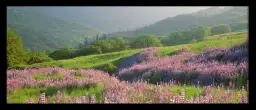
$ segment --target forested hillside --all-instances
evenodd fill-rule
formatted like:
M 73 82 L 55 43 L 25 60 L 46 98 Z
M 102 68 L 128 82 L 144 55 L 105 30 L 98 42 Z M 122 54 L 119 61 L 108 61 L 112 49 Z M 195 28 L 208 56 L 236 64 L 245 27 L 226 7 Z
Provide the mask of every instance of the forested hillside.
M 195 13 L 178 15 L 174 17 L 168 18 L 165 19 L 155 23 L 135 30 L 129 31 L 111 33 L 107 36 L 115 36 L 122 35 L 125 37 L 132 37 L 141 35 L 146 34 L 153 34 L 159 36 L 165 36 L 172 32 L 174 32 L 180 30 L 187 30 L 197 26 L 204 25 L 211 26 L 217 24 L 230 24 L 236 22 L 242 21 L 248 19 L 248 8 L 246 7 L 229 7 L 227 8 L 212 8 L 204 10 L 199 11 Z
M 99 29 L 104 32 L 107 33 L 119 31 L 124 31 L 139 28 L 137 27 L 142 27 L 146 25 L 151 24 L 158 21 L 168 17 L 172 17 L 180 13 L 189 13 L 197 11 L 201 9 L 205 9 L 208 7 L 186 7 L 181 10 L 177 10 L 180 8 L 178 7 L 150 7 L 152 6 L 146 7 L 131 7 L 133 6 L 125 7 L 118 7 L 120 6 L 114 7 L 110 6 L 102 7 L 62 7 L 63 6 L 57 7 L 47 7 L 41 6 L 43 7 L 29 7 L 29 9 L 42 13 L 67 20 L 70 21 L 76 21 L 95 28 Z
M 83 42 L 84 37 L 88 37 L 89 38 L 94 36 L 101 31 L 73 22 L 71 22 L 60 19 L 30 10 L 26 9 L 28 8 L 20 7 L 8 7 L 7 10 L 7 27 L 13 30 L 17 35 L 21 37 L 25 49 L 38 50 L 56 49 L 59 48 L 68 47 L 77 48 L 79 43 Z

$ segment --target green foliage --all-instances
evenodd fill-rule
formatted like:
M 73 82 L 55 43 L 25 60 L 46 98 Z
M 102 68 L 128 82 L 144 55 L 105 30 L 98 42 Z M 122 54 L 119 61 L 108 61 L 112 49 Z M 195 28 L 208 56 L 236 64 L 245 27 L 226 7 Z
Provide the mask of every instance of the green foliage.
M 194 28 L 190 31 L 190 36 L 191 34 L 192 38 L 200 40 L 203 40 L 203 38 L 209 36 L 210 35 L 210 31 L 209 27 L 205 26 L 198 26 L 200 27 Z
M 129 48 L 129 46 L 128 41 L 126 41 L 121 37 L 116 37 L 115 39 L 111 40 L 98 40 L 91 44 L 92 45 L 88 45 L 85 47 L 81 48 L 73 53 L 73 57 L 88 55 L 93 54 L 97 54 L 113 52 L 118 51 L 124 50 Z M 105 36 L 106 38 L 106 35 Z
M 248 21 L 242 21 L 238 22 L 230 24 L 232 31 L 234 32 L 246 29 L 248 29 Z
M 104 67 L 104 71 L 111 73 L 115 71 L 116 70 L 116 66 L 111 63 L 109 63 Z
M 115 48 L 115 51 L 119 51 L 124 50 L 129 48 L 129 46 L 128 41 L 126 41 L 122 38 L 124 37 L 118 36 L 120 37 L 116 37 L 115 40 L 115 46 L 114 44 Z
M 80 97 L 85 95 L 87 92 L 90 97 L 92 94 L 96 94 L 97 101 L 101 101 L 104 100 L 99 97 L 103 91 L 103 86 L 98 84 L 99 85 L 94 86 L 84 87 L 77 87 L 71 88 L 63 87 L 65 88 L 49 87 L 44 87 L 26 88 L 22 88 L 16 89 L 16 92 L 14 93 L 9 93 L 8 92 L 7 97 L 11 99 L 7 102 L 10 103 L 26 103 L 26 99 L 27 100 L 31 98 L 36 102 L 38 102 L 38 96 L 43 92 L 44 92 L 46 97 L 51 99 L 55 98 L 55 95 L 57 95 L 58 90 L 62 93 L 68 96 L 76 97 Z M 67 102 L 67 100 L 62 100 L 63 103 Z
M 210 31 L 209 27 L 205 26 L 198 26 L 200 27 L 193 28 L 190 30 L 177 31 L 170 34 L 169 36 L 162 38 L 161 42 L 165 45 L 174 45 L 190 43 L 192 42 L 199 41 L 203 40 L 204 38 L 210 35 Z
M 189 31 L 176 31 L 178 32 L 174 32 L 172 33 L 168 36 L 164 38 L 163 37 L 161 42 L 165 45 L 174 45 L 186 43 L 186 38 L 189 38 L 186 36 Z
M 54 75 L 54 73 L 48 74 L 44 74 L 38 73 L 40 74 L 34 74 L 33 77 L 35 80 L 50 79 L 55 79 L 59 80 L 63 78 L 63 75 L 59 73 L 55 73 Z
M 84 36 L 88 37 L 92 37 L 94 35 L 99 32 L 99 31 L 90 27 L 85 26 L 78 23 L 67 21 L 38 12 L 33 11 L 35 10 L 28 9 L 25 7 L 7 7 L 7 27 L 13 30 L 16 34 L 20 36 L 23 41 L 24 48 L 26 49 L 30 49 L 38 51 L 43 51 L 49 49 L 56 49 L 65 47 L 69 47 L 76 48 L 78 43 L 82 43 L 81 42 L 84 38 Z
M 45 53 L 47 55 L 51 54 L 52 53 L 54 52 L 51 50 L 46 50 Z
M 221 24 L 219 25 L 213 26 L 211 29 L 211 33 L 214 35 L 218 34 L 222 34 L 231 32 L 231 27 L 229 25 L 225 24 Z
M 7 68 L 10 69 L 18 69 L 22 70 L 28 68 L 28 66 L 24 64 L 19 64 L 15 65 Z
M 144 48 L 149 47 L 162 46 L 162 45 L 159 39 L 156 37 L 152 35 L 143 35 L 145 36 L 140 36 L 138 37 L 133 41 L 131 46 L 134 48 Z
M 114 41 L 112 40 L 99 40 L 94 43 L 92 44 L 95 46 L 97 46 L 101 48 L 102 53 L 112 52 L 114 48 Z
M 33 75 L 33 78 L 36 80 L 47 79 L 48 77 L 48 75 L 46 74 L 37 74 Z
M 170 91 L 176 94 L 177 95 L 182 95 L 180 94 L 183 89 L 184 89 L 186 93 L 185 96 L 187 98 L 189 98 L 197 96 L 197 95 L 202 93 L 203 92 L 202 88 L 193 86 L 171 86 L 170 89 Z
M 242 88 L 243 85 L 245 88 L 248 80 L 248 77 L 241 75 L 238 76 L 236 76 L 235 80 L 237 85 L 236 85 L 238 88 Z
M 54 60 L 67 59 L 72 57 L 72 54 L 73 52 L 71 48 L 60 48 L 62 49 L 55 50 L 53 53 L 49 54 L 49 57 L 53 58 Z
M 24 56 L 25 54 L 23 48 L 21 39 L 11 30 L 7 28 L 7 66 L 10 67 L 14 66 L 15 65 L 24 63 L 25 58 Z
M 151 83 L 156 84 L 162 81 L 163 75 L 163 74 L 155 72 L 154 72 L 151 77 L 150 76 L 149 83 Z
M 52 61 L 52 58 L 48 57 L 48 55 L 47 54 L 42 52 L 43 53 L 37 52 L 28 52 L 27 55 L 27 64 L 39 63 L 43 62 Z
M 100 47 L 98 46 L 92 45 L 90 45 L 86 47 L 85 48 L 83 52 L 85 55 L 94 54 L 101 54 L 102 52 Z
M 71 73 L 72 75 L 78 78 L 84 78 L 89 76 L 87 74 L 74 72 L 75 73 Z
M 196 43 L 198 41 L 194 39 L 189 42 L 191 43 Z

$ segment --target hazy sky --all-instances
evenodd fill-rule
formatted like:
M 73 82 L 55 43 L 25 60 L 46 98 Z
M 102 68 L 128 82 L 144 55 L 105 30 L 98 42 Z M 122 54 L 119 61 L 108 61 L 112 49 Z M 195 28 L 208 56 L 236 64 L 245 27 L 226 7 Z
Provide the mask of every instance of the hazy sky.
M 93 6 L 89 7 L 80 7 L 76 6 L 72 7 L 67 7 L 61 6 L 63 7 L 40 7 L 40 9 L 44 9 L 49 11 L 48 12 L 55 16 L 58 16 L 69 19 L 75 19 L 79 21 L 83 21 L 87 24 L 93 27 L 97 28 L 102 29 L 109 32 L 112 31 L 131 29 L 142 27 L 142 26 L 150 24 L 168 17 L 172 17 L 178 14 L 184 13 L 182 14 L 194 12 L 199 10 L 208 8 L 210 7 L 202 7 L 204 6 L 198 7 L 195 6 L 185 7 L 178 6 L 174 7 L 146 7 L 148 6 L 134 7 L 127 6 L 119 7 L 112 7 L 108 6 L 100 7 Z M 105 25 L 101 27 L 102 23 Z

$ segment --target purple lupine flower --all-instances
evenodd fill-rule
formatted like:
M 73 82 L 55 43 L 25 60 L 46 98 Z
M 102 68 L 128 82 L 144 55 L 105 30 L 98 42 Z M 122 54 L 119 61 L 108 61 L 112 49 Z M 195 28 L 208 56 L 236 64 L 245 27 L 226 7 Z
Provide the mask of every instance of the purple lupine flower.
M 56 97 L 56 103 L 60 103 L 61 101 L 62 95 L 61 97 L 61 92 L 58 90 Z
M 97 101 L 95 96 L 94 93 L 91 97 L 91 103 L 95 104 L 96 102 L 97 104 Z
M 209 96 L 209 102 L 207 103 L 213 103 L 213 97 L 211 96 Z
M 82 103 L 88 103 L 88 97 L 86 96 L 82 96 Z
M 41 93 L 43 94 L 40 94 L 38 103 L 44 104 L 45 102 L 46 104 L 45 93 Z
M 35 101 L 31 98 L 32 99 L 27 100 L 28 105 L 29 104 L 33 104 L 34 102 Z
M 80 100 L 77 96 L 75 99 L 75 103 L 82 103 L 81 98 Z

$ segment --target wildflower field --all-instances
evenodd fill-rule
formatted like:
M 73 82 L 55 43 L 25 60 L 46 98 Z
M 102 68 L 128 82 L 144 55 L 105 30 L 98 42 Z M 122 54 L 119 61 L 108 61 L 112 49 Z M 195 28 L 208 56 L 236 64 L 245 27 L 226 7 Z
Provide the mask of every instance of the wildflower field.
M 248 41 L 247 32 L 240 32 L 211 36 L 202 41 L 194 43 L 165 47 L 155 47 L 133 50 L 128 50 L 104 54 L 84 56 L 66 60 L 60 60 L 29 65 L 24 65 L 25 69 L 11 69 L 7 71 L 7 103 L 248 103 L 248 79 L 249 75 L 248 68 Z M 126 61 L 119 59 L 124 59 L 134 54 L 138 54 L 139 61 L 127 68 L 118 68 L 113 75 L 98 69 L 96 67 L 112 62 L 119 61 Z M 35 66 L 39 68 L 31 68 Z

